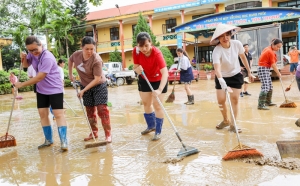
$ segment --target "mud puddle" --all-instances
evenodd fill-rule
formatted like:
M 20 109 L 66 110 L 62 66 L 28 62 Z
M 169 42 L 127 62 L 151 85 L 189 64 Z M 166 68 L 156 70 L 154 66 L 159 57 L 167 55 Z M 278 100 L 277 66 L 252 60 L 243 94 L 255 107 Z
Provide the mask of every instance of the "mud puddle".
M 177 164 L 177 163 L 182 161 L 184 158 L 185 157 L 177 157 L 175 158 L 167 158 L 167 159 L 162 161 L 161 163 L 170 164 Z
M 282 160 L 278 160 L 275 156 L 275 158 L 266 158 L 256 159 L 246 158 L 242 160 L 245 163 L 253 164 L 261 166 L 267 165 L 269 166 L 278 167 L 290 170 L 300 170 L 300 159 L 292 158 L 287 158 Z

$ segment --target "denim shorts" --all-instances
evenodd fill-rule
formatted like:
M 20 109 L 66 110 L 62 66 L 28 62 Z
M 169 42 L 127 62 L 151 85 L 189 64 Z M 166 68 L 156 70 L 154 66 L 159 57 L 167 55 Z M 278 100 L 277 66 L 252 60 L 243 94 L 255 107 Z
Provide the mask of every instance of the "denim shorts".
M 297 70 L 298 63 L 290 63 L 290 72 L 293 72 Z

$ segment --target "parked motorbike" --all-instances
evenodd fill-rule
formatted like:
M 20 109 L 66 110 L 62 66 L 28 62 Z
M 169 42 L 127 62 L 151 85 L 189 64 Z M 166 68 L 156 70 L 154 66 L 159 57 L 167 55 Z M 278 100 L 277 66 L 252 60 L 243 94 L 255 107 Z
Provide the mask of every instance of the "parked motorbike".
M 110 87 L 119 86 L 117 83 L 116 79 L 113 74 L 108 74 L 106 75 L 107 85 Z

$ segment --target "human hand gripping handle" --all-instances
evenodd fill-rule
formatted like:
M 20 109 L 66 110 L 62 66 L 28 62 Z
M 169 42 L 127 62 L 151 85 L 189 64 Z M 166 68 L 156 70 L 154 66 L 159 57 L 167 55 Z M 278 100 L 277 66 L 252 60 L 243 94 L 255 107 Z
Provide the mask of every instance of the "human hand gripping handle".
M 220 84 L 222 89 L 225 90 L 227 89 L 227 85 L 224 79 L 222 78 L 218 78 L 218 80 Z

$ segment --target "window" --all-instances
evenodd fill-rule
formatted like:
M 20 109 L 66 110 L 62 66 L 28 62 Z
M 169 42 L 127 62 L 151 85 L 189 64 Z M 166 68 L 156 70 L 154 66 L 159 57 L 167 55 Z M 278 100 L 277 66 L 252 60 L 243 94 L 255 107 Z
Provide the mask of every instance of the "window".
M 93 31 L 89 31 L 85 33 L 87 34 L 84 36 L 88 36 L 93 37 Z
M 297 47 L 297 42 L 296 37 L 289 37 L 281 39 L 283 40 L 283 54 L 287 54 L 289 50 L 290 47 L 296 45 Z
M 115 40 L 119 40 L 119 28 L 117 27 L 113 27 L 115 28 L 110 28 L 110 39 L 111 41 Z
M 300 1 L 298 0 L 299 1 L 295 0 L 293 1 L 283 2 L 279 2 L 278 5 L 278 7 L 296 7 L 300 8 Z
M 262 2 L 260 1 L 250 1 L 252 2 L 247 2 L 234 4 L 226 6 L 225 9 L 227 11 L 235 10 L 240 9 L 250 8 L 257 7 L 262 7 Z
M 176 21 L 176 19 L 168 19 L 167 21 L 166 19 L 166 24 L 163 24 L 162 27 L 164 35 L 166 33 L 171 33 L 175 32 L 175 28 L 174 30 L 173 27 L 177 26 Z
M 211 13 L 207 14 L 195 15 L 192 16 L 192 20 L 202 17 L 202 16 L 211 15 Z
M 203 60 L 204 57 L 204 61 L 207 62 L 212 62 L 212 54 L 214 47 L 215 46 L 206 46 L 204 47 L 198 47 L 198 61 L 200 64 Z

